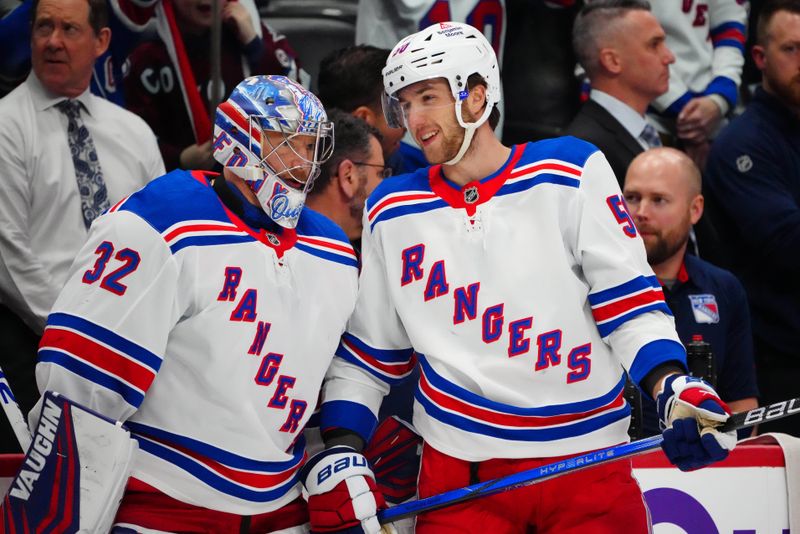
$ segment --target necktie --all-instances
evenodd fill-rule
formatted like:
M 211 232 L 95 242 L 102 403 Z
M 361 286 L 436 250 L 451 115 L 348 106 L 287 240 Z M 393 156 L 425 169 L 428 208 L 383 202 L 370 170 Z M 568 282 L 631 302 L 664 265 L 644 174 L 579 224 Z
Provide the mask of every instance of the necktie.
M 644 128 L 639 137 L 646 143 L 649 148 L 655 148 L 663 146 L 657 132 L 653 125 L 647 122 Z
M 93 140 L 80 115 L 81 105 L 79 101 L 71 100 L 64 100 L 56 105 L 68 118 L 68 138 L 79 191 L 81 198 L 81 208 L 86 228 L 90 226 L 92 221 L 110 206 L 106 187 L 101 170 Z

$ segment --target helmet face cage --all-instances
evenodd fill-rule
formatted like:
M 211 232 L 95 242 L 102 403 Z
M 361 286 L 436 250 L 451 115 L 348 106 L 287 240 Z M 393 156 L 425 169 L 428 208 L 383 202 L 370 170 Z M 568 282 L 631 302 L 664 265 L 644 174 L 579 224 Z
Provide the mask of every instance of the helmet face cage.
M 455 101 L 456 116 L 461 127 L 476 127 L 485 121 L 495 104 L 500 101 L 500 77 L 496 56 L 489 42 L 481 32 L 470 25 L 452 22 L 441 22 L 433 25 L 400 41 L 391 52 L 383 71 L 385 94 L 382 104 L 387 123 L 393 127 L 405 126 L 406 118 L 397 96 L 400 90 L 417 82 L 437 78 L 446 78 Z M 464 123 L 461 113 L 461 104 L 468 94 L 467 80 L 471 74 L 480 73 L 487 85 L 485 110 L 474 126 Z
M 326 121 L 299 120 L 294 123 L 265 116 L 250 116 L 250 152 L 261 155 L 258 164 L 267 175 L 273 175 L 279 179 L 288 187 L 308 192 L 321 171 L 321 165 L 331 157 L 334 145 L 333 122 Z M 264 129 L 265 124 L 270 126 Z

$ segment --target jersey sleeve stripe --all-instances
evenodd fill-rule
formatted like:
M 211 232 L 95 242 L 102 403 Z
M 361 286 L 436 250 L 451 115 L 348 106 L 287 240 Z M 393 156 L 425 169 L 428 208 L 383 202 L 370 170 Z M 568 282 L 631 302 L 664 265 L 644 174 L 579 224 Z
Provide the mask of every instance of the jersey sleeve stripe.
M 710 33 L 713 46 L 715 48 L 723 46 L 734 47 L 744 52 L 745 44 L 746 40 L 745 35 L 746 31 L 743 24 L 736 22 L 728 22 L 711 29 Z
M 588 299 L 601 337 L 606 337 L 622 324 L 639 315 L 652 311 L 660 311 L 672 316 L 671 312 L 664 300 L 663 292 L 656 277 L 648 277 L 640 276 L 621 285 L 588 295 Z
M 72 330 L 80 333 L 86 337 L 93 339 L 131 358 L 155 371 L 159 369 L 162 361 L 161 357 L 139 345 L 104 327 L 77 316 L 58 312 L 48 315 L 48 327 L 60 327 Z
M 377 425 L 377 418 L 368 407 L 355 402 L 342 400 L 326 401 L 325 408 L 321 413 L 320 428 L 323 434 L 328 431 L 339 428 L 343 428 L 342 422 L 347 422 L 347 429 L 356 433 L 366 442 L 368 442 Z
M 93 367 L 65 353 L 56 350 L 40 349 L 38 353 L 39 362 L 55 364 L 60 366 L 88 380 L 120 395 L 124 401 L 133 407 L 138 409 L 144 398 L 143 392 L 136 390 L 114 376 L 110 376 L 104 372 Z
M 353 336 L 345 333 L 336 351 L 336 355 L 364 369 L 386 383 L 395 384 L 410 374 L 416 364 L 416 360 L 412 349 L 396 350 L 381 350 L 370 347 Z
M 58 351 L 67 356 L 80 360 L 125 383 L 143 393 L 148 390 L 156 374 L 155 370 L 142 364 L 135 360 L 77 332 L 55 327 L 47 327 L 40 344 L 41 349 Z

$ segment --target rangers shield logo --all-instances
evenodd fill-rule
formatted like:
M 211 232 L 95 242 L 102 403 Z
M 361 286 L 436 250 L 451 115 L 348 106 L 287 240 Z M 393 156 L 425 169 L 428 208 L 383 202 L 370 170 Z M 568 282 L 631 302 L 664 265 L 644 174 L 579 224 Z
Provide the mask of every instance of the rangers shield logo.
M 702 294 L 698 295 L 689 295 L 690 300 L 695 320 L 697 323 L 712 324 L 719 323 L 719 311 L 715 296 L 711 294 Z

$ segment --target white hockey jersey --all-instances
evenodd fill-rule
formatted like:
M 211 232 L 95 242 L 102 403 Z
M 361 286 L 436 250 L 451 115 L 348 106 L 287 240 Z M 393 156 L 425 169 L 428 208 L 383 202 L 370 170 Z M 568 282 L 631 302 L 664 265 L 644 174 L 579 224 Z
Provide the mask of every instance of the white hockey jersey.
M 666 34 L 666 43 L 675 56 L 677 61 L 670 66 L 670 81 L 668 91 L 655 100 L 652 105 L 656 110 L 675 117 L 689 100 L 696 96 L 716 94 L 724 98 L 731 108 L 736 105 L 743 66 L 747 18 L 747 2 L 742 0 L 659 0 L 650 3 L 653 15 L 658 19 Z
M 626 368 L 637 382 L 662 361 L 686 361 L 659 284 L 646 261 L 644 246 L 624 205 L 615 177 L 604 156 L 592 145 L 569 136 L 514 147 L 509 159 L 499 172 L 460 188 L 444 178 L 439 165 L 385 181 L 369 197 L 364 222 L 362 267 L 358 300 L 324 386 L 321 427 L 351 429 L 366 439 L 371 432 L 382 395 L 419 362 L 421 375 L 415 395 L 414 425 L 431 446 L 454 457 L 474 461 L 496 458 L 550 457 L 610 446 L 626 441 L 630 410 L 623 396 Z
M 125 422 L 140 445 L 133 476 L 184 502 L 236 514 L 251 515 L 275 510 L 300 495 L 296 473 L 305 456 L 302 429 L 316 407 L 323 378 L 355 303 L 357 287 L 357 259 L 343 232 L 329 220 L 306 207 L 296 230 L 252 228 L 226 207 L 210 184 L 211 174 L 174 170 L 112 207 L 92 225 L 89 240 L 74 262 L 71 275 L 52 312 L 40 346 L 37 379 L 41 390 L 51 389 L 108 416 Z

